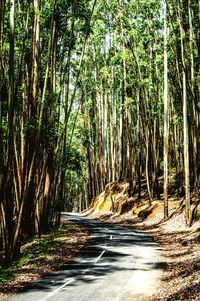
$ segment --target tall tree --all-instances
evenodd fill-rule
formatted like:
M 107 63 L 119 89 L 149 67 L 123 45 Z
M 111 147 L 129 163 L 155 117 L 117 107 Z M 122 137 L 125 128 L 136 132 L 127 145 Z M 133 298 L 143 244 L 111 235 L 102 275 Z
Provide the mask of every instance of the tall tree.
M 183 22 L 182 17 L 181 9 L 183 8 L 183 4 L 182 0 L 178 3 L 178 16 L 180 31 L 181 48 L 182 70 L 182 83 L 183 111 L 183 125 L 184 147 L 184 161 L 185 183 L 185 202 L 186 210 L 185 208 L 186 222 L 188 226 L 189 226 L 191 222 L 190 205 L 190 176 L 189 157 L 189 142 L 188 115 L 188 111 L 187 106 L 188 108 L 187 99 L 187 92 L 186 73 L 185 54 L 184 39 L 185 33 L 182 22 Z
M 168 87 L 168 51 L 167 46 L 168 48 L 168 42 L 167 21 L 167 4 L 165 0 L 164 3 L 164 15 L 163 13 L 164 21 L 164 219 L 168 218 L 168 160 L 169 130 L 169 106 Z

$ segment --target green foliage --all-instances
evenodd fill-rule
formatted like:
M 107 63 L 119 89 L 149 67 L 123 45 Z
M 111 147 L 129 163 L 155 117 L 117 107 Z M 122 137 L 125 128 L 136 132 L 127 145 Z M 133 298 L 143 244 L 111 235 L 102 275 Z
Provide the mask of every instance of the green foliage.
M 200 208 L 196 208 L 194 212 L 194 221 L 200 221 Z
M 13 279 L 15 276 L 14 270 L 13 272 L 12 269 L 0 269 L 0 282 L 5 282 L 5 281 Z
M 132 113 L 136 113 L 137 111 L 137 105 L 136 100 L 130 97 L 127 97 L 125 102 L 124 106 L 129 108 L 130 110 L 131 108 Z
M 41 131 L 41 143 L 43 146 L 45 148 L 49 150 L 54 149 L 57 140 L 59 135 L 58 130 L 50 121 L 49 123 L 47 119 L 45 122 L 46 123 L 43 123 Z
M 82 163 L 84 162 L 84 158 L 80 152 L 80 151 L 74 148 L 70 148 L 72 149 L 67 149 L 64 160 L 63 164 L 69 169 L 71 170 L 75 170 L 77 173 L 81 173 L 82 169 Z
M 176 114 L 175 113 L 172 117 L 172 121 L 174 125 L 180 125 L 182 121 L 182 118 Z
M 24 132 L 25 136 L 29 137 L 33 135 L 37 135 L 35 134 L 37 133 L 39 128 L 38 125 L 39 125 L 38 122 L 38 116 L 34 116 L 28 121 L 27 122 L 24 127 Z

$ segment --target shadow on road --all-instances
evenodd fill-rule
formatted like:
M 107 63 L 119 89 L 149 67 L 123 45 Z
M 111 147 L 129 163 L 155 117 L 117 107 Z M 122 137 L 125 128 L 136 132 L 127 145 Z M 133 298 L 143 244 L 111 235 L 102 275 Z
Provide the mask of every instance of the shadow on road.
M 69 262 L 67 265 L 62 267 L 62 270 L 53 273 L 49 275 L 44 279 L 26 288 L 23 292 L 34 291 L 43 291 L 50 292 L 66 283 L 66 279 L 74 279 L 71 283 L 67 284 L 67 287 L 74 287 L 82 282 L 84 284 L 95 282 L 102 278 L 106 277 L 107 275 L 122 271 L 143 271 L 162 270 L 166 267 L 166 263 L 162 261 L 152 261 L 152 256 L 148 257 L 148 254 L 153 247 L 154 252 L 160 252 L 160 248 L 158 246 L 151 238 L 140 232 L 109 224 L 77 218 L 74 221 L 88 228 L 92 231 L 92 240 L 90 245 L 82 249 L 78 258 Z M 143 247 L 143 253 L 145 249 L 146 254 L 140 254 L 140 248 Z M 130 252 L 130 248 L 134 251 L 135 247 L 135 253 Z

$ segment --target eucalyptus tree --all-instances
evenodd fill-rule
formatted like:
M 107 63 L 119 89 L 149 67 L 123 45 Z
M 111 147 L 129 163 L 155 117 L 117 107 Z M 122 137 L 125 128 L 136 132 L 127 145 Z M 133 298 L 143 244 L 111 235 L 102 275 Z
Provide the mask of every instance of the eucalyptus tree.
M 168 38 L 167 17 L 167 4 L 165 0 L 164 2 L 164 217 L 167 218 L 168 216 L 168 158 L 169 130 L 169 119 L 168 121 L 169 115 L 169 105 L 168 86 L 168 52 L 167 48 L 168 44 Z
M 188 125 L 188 114 L 187 93 L 186 74 L 185 55 L 184 36 L 185 34 L 183 26 L 183 19 L 181 13 L 181 7 L 183 10 L 183 2 L 181 1 L 179 2 L 178 3 L 178 10 L 177 8 L 178 19 L 180 30 L 181 53 L 182 67 L 182 86 L 183 92 L 182 90 L 183 106 L 183 125 L 184 147 L 184 161 L 185 183 L 185 189 L 186 217 L 186 221 L 187 225 L 190 225 L 191 220 L 190 207 L 190 178 L 189 157 L 189 139 L 188 134 L 189 136 Z

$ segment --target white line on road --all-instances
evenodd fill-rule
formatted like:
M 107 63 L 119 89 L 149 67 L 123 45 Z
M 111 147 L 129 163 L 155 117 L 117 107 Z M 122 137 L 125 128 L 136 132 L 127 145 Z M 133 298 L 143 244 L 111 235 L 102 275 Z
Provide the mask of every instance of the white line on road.
M 67 279 L 67 281 L 62 285 L 50 293 L 45 297 L 44 298 L 39 300 L 40 301 L 45 301 L 57 293 L 65 287 L 75 281 L 75 278 L 71 278 L 73 279 Z M 99 261 L 106 251 L 107 250 L 103 250 L 101 253 L 94 261 L 96 264 Z M 87 271 L 91 269 L 88 268 L 86 269 L 82 272 L 83 275 L 86 274 Z
M 96 264 L 98 262 L 106 251 L 104 249 L 101 253 L 94 261 Z
M 88 268 L 86 269 L 82 272 L 83 275 L 87 273 L 85 272 L 87 272 L 91 269 Z
M 110 237 L 111 241 L 113 238 L 113 236 L 111 234 Z
M 67 280 L 63 285 L 59 287 L 55 290 L 50 293 L 44 298 L 39 300 L 40 301 L 45 301 L 54 295 L 65 287 L 71 283 L 75 281 L 75 279 L 73 278 L 71 279 L 67 279 Z

